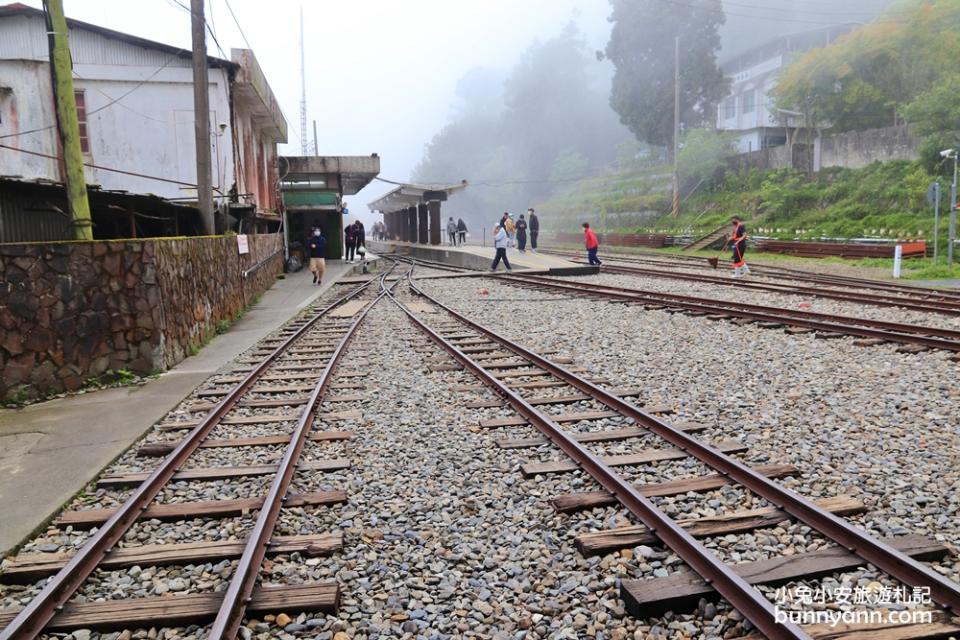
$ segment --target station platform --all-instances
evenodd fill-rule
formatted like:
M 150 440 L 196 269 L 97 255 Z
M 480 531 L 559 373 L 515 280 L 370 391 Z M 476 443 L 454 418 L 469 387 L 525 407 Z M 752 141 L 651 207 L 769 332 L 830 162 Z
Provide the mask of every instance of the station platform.
M 495 255 L 495 248 L 475 245 L 452 246 L 448 245 L 428 245 L 404 242 L 367 240 L 366 246 L 378 255 L 397 254 L 434 262 L 481 271 L 488 271 Z M 589 275 L 599 272 L 599 267 L 574 263 L 560 256 L 535 253 L 529 250 L 523 253 L 512 247 L 506 254 L 514 270 L 526 270 L 553 275 Z
M 174 408 L 201 383 L 302 310 L 337 281 L 353 273 L 359 264 L 328 260 L 323 286 L 313 285 L 311 273 L 305 269 L 277 281 L 243 317 L 194 355 L 144 385 L 92 391 L 67 396 L 17 409 L 0 409 L 0 556 L 10 551 L 41 526 L 105 467 Z

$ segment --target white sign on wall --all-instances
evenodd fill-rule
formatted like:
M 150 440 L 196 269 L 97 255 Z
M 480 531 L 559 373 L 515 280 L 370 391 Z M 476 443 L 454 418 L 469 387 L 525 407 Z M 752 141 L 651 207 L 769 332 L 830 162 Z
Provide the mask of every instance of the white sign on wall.
M 248 239 L 247 235 L 238 235 L 237 239 L 239 254 L 245 254 L 249 253 Z

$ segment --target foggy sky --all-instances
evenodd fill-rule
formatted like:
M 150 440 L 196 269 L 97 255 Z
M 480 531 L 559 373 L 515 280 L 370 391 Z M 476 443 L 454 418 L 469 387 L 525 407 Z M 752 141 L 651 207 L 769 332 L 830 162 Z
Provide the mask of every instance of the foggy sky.
M 422 156 L 424 146 L 455 114 L 453 108 L 458 80 L 471 69 L 484 68 L 507 74 L 533 41 L 553 38 L 573 18 L 593 49 L 603 50 L 610 32 L 608 0 L 371 0 L 230 0 L 241 26 L 288 121 L 289 143 L 281 147 L 281 154 L 300 155 L 299 112 L 300 93 L 299 10 L 303 6 L 305 24 L 308 118 L 308 138 L 312 139 L 312 120 L 317 120 L 320 155 L 366 155 L 379 152 L 382 164 L 381 177 L 405 181 Z M 727 0 L 729 14 L 726 41 L 744 45 L 743 31 L 760 41 L 784 33 L 817 28 L 815 21 L 867 20 L 861 8 L 885 4 L 886 0 L 849 0 L 845 2 L 764 0 Z M 64 0 L 67 16 L 183 48 L 190 48 L 190 15 L 178 2 L 188 6 L 190 0 Z M 223 0 L 208 0 L 207 18 L 225 52 L 246 46 Z M 366 213 L 366 204 L 392 187 L 376 182 L 359 194 L 348 198 L 352 213 Z M 221 56 L 216 44 L 208 37 L 208 54 Z M 775 7 L 766 14 L 744 5 Z M 40 0 L 25 0 L 27 5 L 40 6 Z M 792 10 L 787 21 L 783 11 Z

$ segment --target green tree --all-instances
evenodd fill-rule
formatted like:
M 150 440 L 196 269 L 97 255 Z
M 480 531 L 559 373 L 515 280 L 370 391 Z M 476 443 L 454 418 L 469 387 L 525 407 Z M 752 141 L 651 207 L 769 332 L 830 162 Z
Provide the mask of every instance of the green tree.
M 960 148 L 960 91 L 960 74 L 954 74 L 945 79 L 930 90 L 923 93 L 903 109 L 903 116 L 914 126 L 914 132 L 923 138 L 920 151 L 923 164 L 927 171 L 944 175 L 951 172 L 953 166 L 943 162 L 940 151 L 950 148 Z
M 687 133 L 683 138 L 678 160 L 679 171 L 681 179 L 685 182 L 692 182 L 709 181 L 716 177 L 720 177 L 720 171 L 725 165 L 725 160 L 735 153 L 736 134 L 716 131 L 710 128 L 698 128 Z
M 698 127 L 713 116 L 716 104 L 725 96 L 728 83 L 715 60 L 721 44 L 718 30 L 725 20 L 720 0 L 690 0 L 684 3 L 673 3 L 660 0 L 611 0 L 613 29 L 604 54 L 616 66 L 611 89 L 610 105 L 620 116 L 621 122 L 629 128 L 639 140 L 658 146 L 668 146 L 673 139 L 675 37 L 680 36 L 680 93 L 681 121 L 687 129 Z
M 774 96 L 779 107 L 802 112 L 816 122 L 829 123 L 834 132 L 888 126 L 899 122 L 904 107 L 947 74 L 953 73 L 960 50 L 960 3 L 955 0 L 905 0 L 894 5 L 878 20 L 858 28 L 827 47 L 816 49 L 798 58 L 779 77 Z

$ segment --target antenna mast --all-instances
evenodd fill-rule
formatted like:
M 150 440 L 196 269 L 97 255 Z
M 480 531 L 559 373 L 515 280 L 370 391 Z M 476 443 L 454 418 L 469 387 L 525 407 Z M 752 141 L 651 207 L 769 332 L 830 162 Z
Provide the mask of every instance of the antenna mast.
M 301 4 L 300 9 L 300 33 L 301 63 L 302 96 L 300 104 L 300 135 L 302 156 L 308 156 L 307 127 L 307 114 L 305 68 L 304 35 L 303 8 Z

